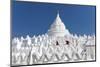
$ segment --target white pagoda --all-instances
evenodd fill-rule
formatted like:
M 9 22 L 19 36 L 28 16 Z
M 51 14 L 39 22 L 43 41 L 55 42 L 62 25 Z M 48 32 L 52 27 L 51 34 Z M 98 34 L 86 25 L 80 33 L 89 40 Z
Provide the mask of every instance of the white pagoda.
M 64 37 L 66 35 L 70 35 L 68 28 L 67 30 L 59 15 L 59 13 L 58 13 L 56 18 L 54 22 L 51 26 L 49 30 L 48 29 L 48 34 L 49 36 L 53 36 Z
M 20 37 L 21 38 L 15 37 L 12 39 L 12 65 L 27 65 L 36 64 L 53 63 L 69 62 L 86 61 L 91 61 L 95 60 L 95 35 L 89 36 L 91 35 L 86 35 L 80 36 L 82 35 L 77 36 L 77 34 L 74 35 L 70 33 L 68 29 L 67 30 L 59 15 L 59 11 L 57 15 L 57 16 L 47 33 L 46 33 L 42 35 L 30 37 L 31 36 L 27 35 L 26 38 Z

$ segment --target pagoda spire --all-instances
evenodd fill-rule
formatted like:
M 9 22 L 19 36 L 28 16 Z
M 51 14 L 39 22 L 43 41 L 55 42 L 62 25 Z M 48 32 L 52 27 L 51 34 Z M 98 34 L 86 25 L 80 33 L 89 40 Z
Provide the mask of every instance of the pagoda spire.
M 58 24 L 62 23 L 62 21 L 59 14 L 59 9 L 57 12 L 56 20 L 55 18 L 55 23 L 53 24 Z
M 59 15 L 59 9 L 57 12 L 57 17 L 61 17 Z

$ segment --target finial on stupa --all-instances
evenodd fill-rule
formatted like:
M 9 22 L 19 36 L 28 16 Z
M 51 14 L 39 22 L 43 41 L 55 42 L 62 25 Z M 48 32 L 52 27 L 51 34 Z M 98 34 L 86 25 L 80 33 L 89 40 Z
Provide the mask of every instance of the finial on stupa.
M 56 20 L 55 18 L 55 23 L 53 24 L 58 25 L 62 23 L 61 17 L 60 19 L 59 9 L 57 12 Z
M 59 9 L 57 12 L 57 17 L 59 17 Z

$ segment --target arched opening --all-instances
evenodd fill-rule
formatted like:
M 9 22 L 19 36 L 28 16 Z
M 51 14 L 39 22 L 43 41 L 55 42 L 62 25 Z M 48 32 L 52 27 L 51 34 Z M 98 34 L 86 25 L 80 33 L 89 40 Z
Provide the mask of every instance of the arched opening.
M 58 41 L 56 41 L 56 45 L 59 45 Z
M 66 45 L 69 45 L 69 41 L 67 39 L 66 41 Z

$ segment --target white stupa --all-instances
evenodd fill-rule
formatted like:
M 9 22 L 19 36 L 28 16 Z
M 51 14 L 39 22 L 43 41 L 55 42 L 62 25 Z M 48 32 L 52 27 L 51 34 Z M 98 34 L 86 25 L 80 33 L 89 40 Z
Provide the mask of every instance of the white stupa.
M 68 28 L 67 30 L 59 15 L 59 11 L 57 15 L 57 16 L 54 22 L 51 26 L 49 30 L 48 31 L 48 35 L 51 36 L 57 36 L 62 37 L 66 35 L 69 35 L 70 34 Z

